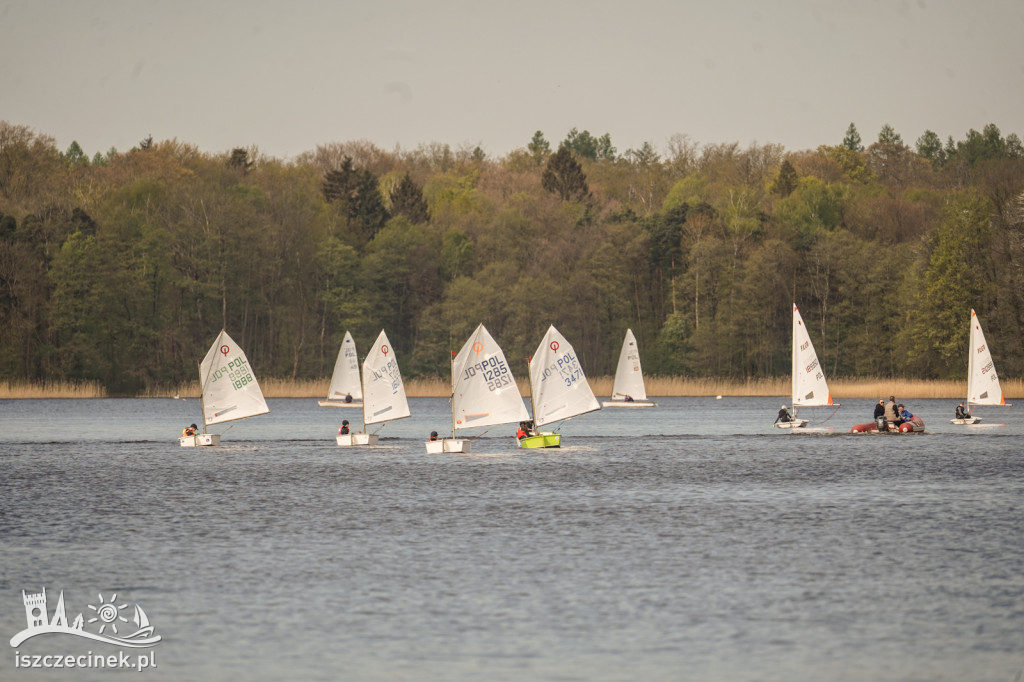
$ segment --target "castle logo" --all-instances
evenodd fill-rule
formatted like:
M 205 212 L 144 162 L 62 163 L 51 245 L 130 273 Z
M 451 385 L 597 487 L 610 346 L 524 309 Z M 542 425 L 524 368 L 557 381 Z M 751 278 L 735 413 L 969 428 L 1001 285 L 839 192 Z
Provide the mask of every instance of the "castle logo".
M 136 603 L 130 623 L 126 615 L 127 603 L 117 604 L 117 593 L 112 594 L 107 602 L 101 593 L 97 603 L 87 605 L 92 616 L 87 618 L 80 612 L 69 626 L 65 610 L 64 595 L 62 590 L 51 619 L 48 613 L 46 591 L 44 587 L 41 594 L 27 594 L 23 589 L 23 600 L 26 613 L 27 627 L 10 639 L 11 646 L 16 648 L 27 639 L 38 635 L 52 633 L 82 637 L 119 646 L 138 648 L 153 647 L 162 639 L 160 635 L 154 635 L 154 629 L 142 608 Z M 97 629 L 91 632 L 87 627 Z

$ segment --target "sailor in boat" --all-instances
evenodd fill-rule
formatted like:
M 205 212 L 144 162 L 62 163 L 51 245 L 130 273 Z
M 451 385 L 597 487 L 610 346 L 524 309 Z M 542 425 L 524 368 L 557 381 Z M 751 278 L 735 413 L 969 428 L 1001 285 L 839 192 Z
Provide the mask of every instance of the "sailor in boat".
M 188 437 L 195 436 L 198 429 L 197 425 L 194 423 L 184 428 L 182 434 L 183 437 Z
M 792 418 L 788 411 L 787 407 L 784 403 L 780 409 L 777 417 L 774 423 L 780 423 L 778 422 L 786 423 L 790 422 Z
M 519 428 L 516 435 L 517 439 L 538 435 L 538 433 L 534 427 L 534 422 L 530 420 L 524 422 L 520 422 Z
M 634 402 L 634 400 L 632 396 L 627 394 L 624 398 L 625 402 Z
M 955 411 L 955 419 L 970 419 L 970 413 L 966 408 L 964 402 L 960 402 Z
M 345 395 L 344 402 L 346 403 L 351 403 L 352 401 L 352 397 L 350 392 Z
M 885 405 L 884 416 L 889 423 L 898 426 L 899 424 L 899 418 L 898 407 L 896 402 L 894 396 L 890 396 L 888 401 Z
M 874 409 L 873 418 L 877 426 L 879 431 L 888 431 L 888 421 L 885 415 L 886 411 L 884 398 L 879 400 Z
M 342 424 L 338 432 L 339 435 L 346 435 L 350 433 L 349 422 L 348 420 L 343 420 Z
M 438 439 L 438 433 L 435 431 L 431 431 L 428 441 L 437 441 Z

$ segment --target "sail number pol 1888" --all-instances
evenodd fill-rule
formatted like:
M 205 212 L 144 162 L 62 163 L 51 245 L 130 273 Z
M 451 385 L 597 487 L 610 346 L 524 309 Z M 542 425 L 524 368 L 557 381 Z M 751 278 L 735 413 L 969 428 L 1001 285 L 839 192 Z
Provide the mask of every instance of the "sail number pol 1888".
M 224 376 L 230 381 L 235 389 L 240 389 L 255 380 L 246 362 L 245 358 L 239 357 L 233 359 L 228 362 L 227 366 L 218 368 L 211 376 L 210 383 L 216 382 L 220 378 Z
M 496 356 L 493 356 L 466 368 L 464 374 L 464 379 L 468 380 L 480 373 L 483 380 L 487 382 L 487 387 L 491 392 L 506 386 L 511 386 L 514 382 L 510 372 L 502 359 Z

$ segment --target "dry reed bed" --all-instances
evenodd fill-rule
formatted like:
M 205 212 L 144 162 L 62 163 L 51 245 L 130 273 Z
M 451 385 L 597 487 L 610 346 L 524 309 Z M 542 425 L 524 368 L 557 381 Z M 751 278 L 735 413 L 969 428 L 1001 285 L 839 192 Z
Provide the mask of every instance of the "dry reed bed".
M 106 391 L 99 383 L 87 382 L 63 382 L 53 381 L 33 383 L 27 382 L 14 382 L 6 381 L 0 383 L 0 399 L 67 398 L 99 398 L 106 397 Z
M 844 399 L 868 398 L 875 399 L 892 395 L 902 399 L 956 399 L 965 397 L 966 383 L 961 381 L 920 380 L 873 378 L 838 378 L 829 381 L 834 401 L 840 402 Z M 654 376 L 644 379 L 648 394 L 653 397 L 674 396 L 789 397 L 790 383 L 788 378 L 736 381 L 720 379 Z M 79 382 L 48 382 L 44 383 L 2 382 L 0 386 L 0 399 L 35 398 L 102 398 L 108 395 L 100 384 Z M 293 381 L 269 378 L 260 381 L 264 394 L 270 398 L 315 398 L 326 397 L 329 379 Z M 451 392 L 448 378 L 410 378 L 406 382 L 406 393 L 411 397 L 445 397 Z M 199 397 L 198 382 L 193 381 L 177 386 L 153 389 L 138 395 L 143 398 Z M 1002 379 L 1001 383 L 1006 400 L 1020 399 L 1024 394 L 1024 379 Z M 610 396 L 612 376 L 590 378 L 591 387 L 598 396 Z M 522 395 L 528 396 L 528 385 L 524 378 L 517 381 Z

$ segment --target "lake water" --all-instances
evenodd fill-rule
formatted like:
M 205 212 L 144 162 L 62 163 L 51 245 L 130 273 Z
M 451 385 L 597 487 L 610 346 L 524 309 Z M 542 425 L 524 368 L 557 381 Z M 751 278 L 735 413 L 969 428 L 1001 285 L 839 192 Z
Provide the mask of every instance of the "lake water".
M 68 619 L 96 617 L 102 599 L 143 607 L 161 640 L 152 650 L 157 668 L 134 673 L 143 679 L 262 680 L 865 680 L 1019 680 L 1024 667 L 1024 420 L 1016 408 L 982 410 L 992 425 L 970 428 L 948 424 L 957 400 L 908 401 L 929 431 L 918 435 L 850 435 L 850 425 L 870 420 L 873 400 L 849 400 L 838 410 L 807 410 L 820 432 L 789 433 L 771 429 L 779 398 L 663 398 L 655 409 L 605 409 L 564 423 L 561 450 L 517 451 L 511 426 L 491 428 L 466 455 L 426 455 L 424 435 L 451 430 L 446 399 L 410 399 L 413 416 L 384 427 L 379 448 L 338 449 L 332 440 L 342 417 L 358 422 L 358 411 L 318 407 L 315 400 L 271 399 L 272 413 L 215 429 L 224 434 L 221 448 L 180 449 L 175 438 L 199 415 L 197 400 L 0 400 L 0 634 L 8 639 L 27 627 L 21 593 L 47 590 L 50 616 L 63 589 Z M 20 644 L 19 654 L 113 653 L 118 647 L 62 634 L 45 634 Z M 5 644 L 0 679 L 109 679 L 110 670 L 28 670 L 16 668 L 15 649 Z

